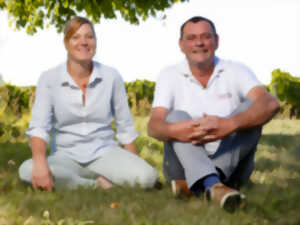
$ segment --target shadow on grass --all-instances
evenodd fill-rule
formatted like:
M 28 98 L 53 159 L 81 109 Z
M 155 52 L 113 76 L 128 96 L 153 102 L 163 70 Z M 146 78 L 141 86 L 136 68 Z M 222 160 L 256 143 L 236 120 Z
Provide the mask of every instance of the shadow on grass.
M 271 158 L 264 158 L 264 157 L 257 159 L 255 165 L 255 169 L 262 172 L 272 171 L 279 168 L 279 167 L 283 167 L 288 170 L 293 171 L 299 171 L 300 165 L 300 135 L 294 135 L 272 134 L 267 135 L 263 135 L 258 144 L 266 145 L 266 148 L 262 151 L 269 151 L 274 154 L 275 152 L 275 158 L 269 159 Z
M 282 165 L 281 164 L 280 162 L 265 158 L 259 158 L 261 159 L 257 159 L 255 163 L 255 170 L 262 172 L 270 171 L 274 171 L 273 170 L 278 168 Z
M 260 139 L 259 143 L 262 144 L 279 148 L 281 147 L 293 150 L 296 148 L 300 149 L 300 135 L 290 135 L 282 134 L 278 133 L 280 134 L 270 134 L 264 135 L 264 133 Z

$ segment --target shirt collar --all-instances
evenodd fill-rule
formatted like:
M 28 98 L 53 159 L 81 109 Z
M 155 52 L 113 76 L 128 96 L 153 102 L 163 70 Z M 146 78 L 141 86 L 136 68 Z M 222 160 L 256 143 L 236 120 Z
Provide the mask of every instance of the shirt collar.
M 210 78 L 208 85 L 212 82 L 211 81 L 217 77 L 219 77 L 225 70 L 224 64 L 223 61 L 219 57 L 215 56 L 214 59 L 214 70 L 212 75 Z M 188 61 L 185 57 L 184 62 L 180 64 L 179 69 L 180 73 L 185 77 L 189 79 L 198 83 L 192 73 L 189 66 Z
M 94 61 L 93 62 L 93 68 L 89 81 L 88 87 L 93 87 L 95 86 L 103 80 L 103 75 L 101 72 L 100 67 L 101 69 L 101 64 Z M 67 70 L 67 64 L 66 62 L 62 64 L 61 69 L 61 75 L 62 73 L 61 80 L 61 85 L 64 86 L 69 86 L 72 88 L 79 88 L 78 86 L 73 79 L 72 79 Z

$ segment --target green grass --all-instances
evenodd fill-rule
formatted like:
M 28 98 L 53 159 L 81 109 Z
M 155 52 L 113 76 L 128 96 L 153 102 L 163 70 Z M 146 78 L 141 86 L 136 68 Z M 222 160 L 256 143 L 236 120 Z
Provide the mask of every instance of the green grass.
M 162 189 L 142 190 L 138 188 L 128 188 L 116 187 L 108 191 L 87 189 L 69 190 L 57 190 L 53 192 L 33 191 L 32 188 L 19 181 L 17 174 L 17 168 L 24 159 L 29 158 L 31 154 L 27 143 L 8 143 L 0 144 L 0 225 L 24 224 L 31 225 L 40 224 L 45 225 L 72 224 L 127 225 L 191 225 L 195 224 L 212 225 L 224 224 L 243 225 L 300 225 L 300 120 L 274 120 L 264 127 L 263 135 L 259 143 L 256 158 L 256 169 L 251 178 L 252 183 L 241 189 L 247 196 L 247 207 L 230 214 L 211 204 L 206 203 L 201 196 L 198 198 L 194 197 L 190 199 L 175 199 L 172 195 L 169 185 L 164 180 L 161 167 L 163 147 L 162 143 L 146 136 L 146 125 L 148 118 L 135 117 L 136 128 L 142 133 L 137 141 L 138 153 L 159 171 L 163 185 Z M 120 206 L 114 209 L 109 206 L 114 202 L 119 202 Z M 8 160 L 13 160 L 16 165 L 9 164 Z

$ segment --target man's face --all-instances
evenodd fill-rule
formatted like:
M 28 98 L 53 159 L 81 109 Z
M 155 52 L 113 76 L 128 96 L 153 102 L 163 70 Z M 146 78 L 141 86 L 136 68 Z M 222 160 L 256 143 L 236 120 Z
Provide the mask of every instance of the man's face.
M 179 40 L 179 45 L 182 51 L 186 56 L 190 64 L 197 65 L 201 64 L 206 65 L 212 64 L 215 52 L 218 47 L 218 35 L 214 34 L 209 23 L 205 21 L 200 21 L 196 23 L 190 22 L 185 25 L 183 31 L 182 39 Z

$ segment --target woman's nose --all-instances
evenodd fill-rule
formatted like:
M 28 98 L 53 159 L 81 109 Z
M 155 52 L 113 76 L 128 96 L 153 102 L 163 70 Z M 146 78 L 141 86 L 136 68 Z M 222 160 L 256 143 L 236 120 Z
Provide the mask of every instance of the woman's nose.
M 80 39 L 80 44 L 86 45 L 88 42 L 87 38 L 83 37 Z

